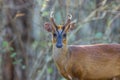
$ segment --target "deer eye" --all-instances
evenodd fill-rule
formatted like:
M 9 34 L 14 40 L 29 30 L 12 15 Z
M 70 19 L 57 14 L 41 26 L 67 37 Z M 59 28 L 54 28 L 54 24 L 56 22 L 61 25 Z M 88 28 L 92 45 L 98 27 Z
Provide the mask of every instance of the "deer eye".
M 66 34 L 63 34 L 63 38 L 66 38 Z
M 53 33 L 53 37 L 57 37 L 57 34 L 55 33 Z

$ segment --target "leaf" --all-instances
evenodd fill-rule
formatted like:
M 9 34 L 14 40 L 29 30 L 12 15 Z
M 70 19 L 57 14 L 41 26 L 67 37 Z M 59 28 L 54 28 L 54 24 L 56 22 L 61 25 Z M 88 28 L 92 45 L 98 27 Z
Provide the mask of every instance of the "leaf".
M 20 64 L 22 61 L 22 59 L 21 59 L 14 61 L 13 64 Z
M 7 47 L 8 46 L 8 42 L 7 41 L 3 41 L 2 43 L 2 47 Z
M 13 58 L 17 55 L 15 52 L 11 54 L 10 57 Z
M 12 47 L 9 48 L 10 51 L 14 51 L 14 48 Z
M 47 70 L 50 75 L 53 71 L 53 69 L 52 68 L 48 68 Z

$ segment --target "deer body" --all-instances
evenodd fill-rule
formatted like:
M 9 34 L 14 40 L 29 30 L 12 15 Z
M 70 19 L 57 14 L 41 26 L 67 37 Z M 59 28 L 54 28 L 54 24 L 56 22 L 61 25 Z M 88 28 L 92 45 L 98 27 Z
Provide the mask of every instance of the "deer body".
M 68 79 L 76 78 L 81 79 L 86 79 L 90 80 L 90 79 L 94 80 L 101 79 L 111 79 L 111 78 L 116 76 L 120 76 L 120 45 L 116 44 L 105 44 L 101 45 L 88 45 L 80 46 L 72 45 L 67 47 L 65 51 L 65 48 L 61 49 L 58 50 L 54 48 L 53 55 L 54 60 L 58 68 L 58 69 L 62 75 Z
M 120 74 L 120 44 L 106 44 L 88 45 L 67 45 L 67 39 L 66 35 L 70 28 L 74 26 L 72 22 L 71 24 L 71 18 L 70 14 L 66 24 L 61 26 L 62 25 L 57 26 L 54 21 L 52 14 L 50 19 L 52 24 L 48 23 L 47 22 L 44 26 L 47 31 L 52 32 L 53 37 L 52 41 L 53 45 L 53 58 L 56 65 L 60 73 L 68 80 L 100 80 L 112 79 L 116 80 L 118 77 L 118 80 L 119 80 Z

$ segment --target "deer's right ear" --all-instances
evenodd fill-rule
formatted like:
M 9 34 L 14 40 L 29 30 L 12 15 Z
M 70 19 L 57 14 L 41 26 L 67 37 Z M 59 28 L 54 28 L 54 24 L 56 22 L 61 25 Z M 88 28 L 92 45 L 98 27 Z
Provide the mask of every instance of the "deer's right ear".
M 52 32 L 52 27 L 51 23 L 47 22 L 45 22 L 44 27 L 46 31 L 51 32 Z

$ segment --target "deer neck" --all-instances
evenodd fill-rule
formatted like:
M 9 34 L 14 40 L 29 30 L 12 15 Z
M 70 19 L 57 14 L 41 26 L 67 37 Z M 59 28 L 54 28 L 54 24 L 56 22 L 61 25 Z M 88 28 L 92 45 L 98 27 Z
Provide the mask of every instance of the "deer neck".
M 56 63 L 59 63 L 63 61 L 63 59 L 64 61 L 67 55 L 68 49 L 67 45 L 65 45 L 61 48 L 57 48 L 54 44 L 53 47 L 53 58 Z

